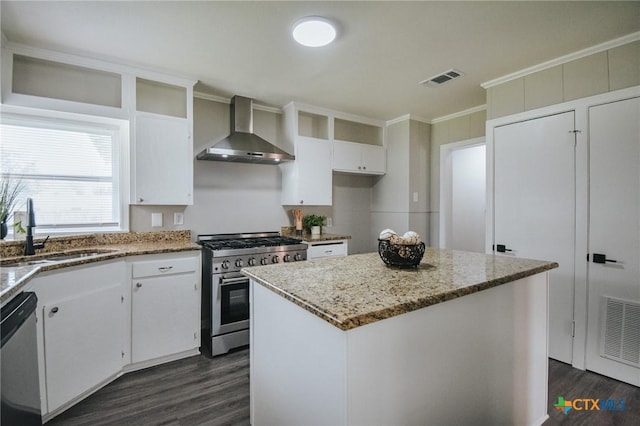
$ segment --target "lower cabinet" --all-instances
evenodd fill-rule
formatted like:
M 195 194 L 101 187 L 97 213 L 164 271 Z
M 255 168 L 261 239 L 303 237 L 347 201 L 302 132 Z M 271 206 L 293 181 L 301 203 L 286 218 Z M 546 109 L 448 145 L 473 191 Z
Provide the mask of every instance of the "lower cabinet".
M 39 274 L 27 285 L 38 295 L 38 306 L 36 310 L 41 403 L 43 419 L 47 421 L 126 372 L 197 354 L 200 343 L 200 252 L 183 252 L 129 257 L 125 260 L 112 260 L 53 270 Z
M 47 404 L 50 412 L 54 410 L 98 384 L 117 374 L 123 366 L 123 355 L 124 329 L 123 325 L 124 307 L 122 300 L 122 283 L 116 283 L 99 290 L 55 301 L 43 306 L 43 315 Z
M 72 401 L 80 399 L 100 385 L 116 377 L 123 367 L 127 336 L 126 319 L 127 305 L 125 295 L 125 260 L 118 260 L 60 269 L 39 274 L 29 284 L 38 297 L 38 305 L 36 312 L 41 404 L 43 416 L 47 421 L 47 414 L 61 411 L 69 407 Z
M 136 363 L 200 347 L 200 316 L 199 261 L 198 257 L 157 259 L 154 255 L 152 260 L 133 263 L 133 279 L 131 283 L 131 346 L 131 362 Z
M 304 241 L 308 244 L 307 253 L 307 259 L 311 259 L 336 256 L 348 256 L 348 240 L 328 240 L 326 241 Z

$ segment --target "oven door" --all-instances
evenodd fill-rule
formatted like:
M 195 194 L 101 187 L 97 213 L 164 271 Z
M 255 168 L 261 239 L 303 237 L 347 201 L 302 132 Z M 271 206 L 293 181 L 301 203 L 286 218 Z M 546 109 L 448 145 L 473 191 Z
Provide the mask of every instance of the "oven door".
M 230 273 L 232 274 L 213 275 L 212 304 L 212 335 L 215 336 L 249 328 L 249 279 L 245 276 L 239 273 Z

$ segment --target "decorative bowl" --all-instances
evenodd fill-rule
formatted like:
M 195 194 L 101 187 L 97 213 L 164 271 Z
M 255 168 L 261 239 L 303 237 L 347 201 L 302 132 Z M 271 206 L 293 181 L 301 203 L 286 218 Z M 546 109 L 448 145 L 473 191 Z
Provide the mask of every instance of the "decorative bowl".
M 425 245 L 423 241 L 418 244 L 412 245 L 391 244 L 388 240 L 379 240 L 378 248 L 378 252 L 382 260 L 386 265 L 401 268 L 417 268 L 423 257 L 425 250 Z

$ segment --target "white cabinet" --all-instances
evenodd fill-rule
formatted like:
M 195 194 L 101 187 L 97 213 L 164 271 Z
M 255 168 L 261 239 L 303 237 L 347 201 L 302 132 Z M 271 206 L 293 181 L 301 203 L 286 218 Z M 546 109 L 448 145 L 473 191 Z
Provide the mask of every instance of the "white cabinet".
M 332 205 L 332 171 L 348 173 L 377 175 L 384 174 L 386 170 L 386 150 L 384 146 L 385 131 L 384 122 L 363 117 L 359 117 L 313 106 L 293 102 L 284 107 L 285 140 L 288 145 L 283 148 L 289 152 L 294 152 L 295 160 L 280 165 L 282 172 L 282 205 Z
M 281 165 L 282 179 L 282 205 L 332 205 L 332 199 L 331 144 L 326 140 L 303 137 L 297 137 L 295 144 L 295 161 L 291 161 Z
M 146 256 L 142 261 L 137 260 L 132 265 L 131 298 L 131 362 L 136 363 L 175 354 L 200 347 L 200 277 L 199 256 L 192 254 L 179 256 L 174 254 Z
M 135 109 L 132 136 L 132 180 L 131 203 L 150 205 L 193 205 L 193 147 L 192 138 L 193 116 L 193 84 L 182 82 L 178 85 L 138 78 L 130 84 L 135 84 Z
M 132 177 L 133 186 L 132 197 L 132 204 L 167 205 L 193 205 L 193 147 L 191 139 L 191 124 L 188 119 L 138 112 L 135 121 L 135 147 L 132 168 L 133 172 Z
M 122 367 L 124 331 L 123 324 L 122 283 L 116 283 L 100 290 L 53 301 L 43 306 L 44 336 L 47 398 L 48 408 L 52 411 L 118 373 Z
M 317 109 L 311 108 L 312 112 L 303 110 L 295 103 L 289 103 L 284 109 L 286 144 L 285 150 L 294 153 L 296 159 L 280 165 L 282 176 L 282 186 L 281 205 L 332 205 L 332 172 L 331 168 L 332 156 L 332 150 L 330 138 L 331 128 L 328 116 Z
M 348 240 L 329 240 L 325 241 L 304 241 L 308 244 L 307 253 L 307 259 L 311 259 L 336 256 L 346 256 L 348 253 Z
M 386 151 L 384 147 L 352 142 L 334 140 L 333 145 L 333 170 L 337 172 L 377 175 L 385 174 L 386 170 Z
M 115 377 L 123 368 L 126 344 L 126 306 L 124 280 L 124 261 L 119 261 L 77 267 L 49 272 L 35 278 L 32 287 L 38 297 L 37 322 L 40 386 L 43 414 L 51 413 L 75 400 L 79 400 L 98 386 Z

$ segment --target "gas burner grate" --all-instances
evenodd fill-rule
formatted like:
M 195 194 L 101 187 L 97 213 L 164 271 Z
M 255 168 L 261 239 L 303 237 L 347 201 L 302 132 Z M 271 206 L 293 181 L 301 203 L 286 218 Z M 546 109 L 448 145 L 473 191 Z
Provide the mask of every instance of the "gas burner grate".
M 264 247 L 283 246 L 296 244 L 300 244 L 302 240 L 287 237 L 277 236 L 275 237 L 266 237 L 242 238 L 223 240 L 199 241 L 202 245 L 211 249 L 212 250 L 224 250 L 249 248 Z

